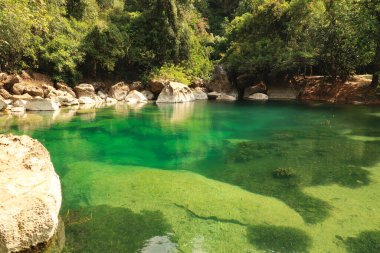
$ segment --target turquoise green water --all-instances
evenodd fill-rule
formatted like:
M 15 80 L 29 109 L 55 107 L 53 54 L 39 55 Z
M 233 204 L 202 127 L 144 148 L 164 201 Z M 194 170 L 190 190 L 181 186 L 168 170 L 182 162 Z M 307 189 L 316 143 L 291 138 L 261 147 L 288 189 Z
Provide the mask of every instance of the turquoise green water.
M 160 105 L 148 104 L 139 108 L 121 105 L 111 108 L 98 109 L 64 110 L 58 114 L 31 114 L 18 118 L 0 115 L 0 128 L 6 133 L 29 134 L 43 143 L 50 151 L 54 165 L 61 178 L 63 190 L 63 204 L 61 214 L 65 231 L 63 252 L 297 252 L 380 252 L 380 108 L 271 102 L 266 104 L 197 102 L 177 105 Z

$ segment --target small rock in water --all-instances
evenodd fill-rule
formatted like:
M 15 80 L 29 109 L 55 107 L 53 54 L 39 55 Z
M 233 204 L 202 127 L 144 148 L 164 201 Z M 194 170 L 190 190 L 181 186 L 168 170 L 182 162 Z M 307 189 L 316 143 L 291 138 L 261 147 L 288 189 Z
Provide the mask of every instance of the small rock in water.
M 245 98 L 245 99 L 250 100 L 263 101 L 267 101 L 269 99 L 268 95 L 261 93 L 257 93 L 253 94 Z

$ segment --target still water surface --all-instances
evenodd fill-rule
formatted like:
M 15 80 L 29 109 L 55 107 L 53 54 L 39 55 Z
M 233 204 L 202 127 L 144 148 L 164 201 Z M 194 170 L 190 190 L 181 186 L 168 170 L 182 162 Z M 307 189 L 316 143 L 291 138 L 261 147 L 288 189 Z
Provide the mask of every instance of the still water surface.
M 31 113 L 19 118 L 0 115 L 0 128 L 2 133 L 28 134 L 42 142 L 49 150 L 56 169 L 61 178 L 63 190 L 62 222 L 64 234 L 59 241 L 64 252 L 240 252 L 279 252 L 283 253 L 304 252 L 380 252 L 380 108 L 273 102 L 262 104 L 242 102 L 235 103 L 197 102 L 188 104 L 131 106 L 121 104 L 111 108 L 73 110 L 66 109 L 58 113 Z

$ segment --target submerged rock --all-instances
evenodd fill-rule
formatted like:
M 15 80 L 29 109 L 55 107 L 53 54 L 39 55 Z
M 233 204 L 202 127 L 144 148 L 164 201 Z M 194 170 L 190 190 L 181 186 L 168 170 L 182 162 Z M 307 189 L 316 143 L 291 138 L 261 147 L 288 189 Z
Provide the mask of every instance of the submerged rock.
M 170 82 L 161 92 L 156 102 L 159 103 L 178 103 L 194 101 L 195 99 L 194 95 L 191 89 L 187 86 L 181 83 L 175 82 Z
M 52 99 L 34 98 L 32 99 L 27 101 L 25 105 L 25 109 L 31 111 L 55 111 L 59 109 L 59 104 L 53 100 Z
M 0 252 L 4 253 L 15 252 L 28 249 L 39 244 L 48 242 L 54 234 L 58 225 L 58 216 L 61 204 L 61 188 L 59 178 L 55 172 L 51 162 L 49 152 L 37 141 L 27 136 L 0 135 L 0 241 Z

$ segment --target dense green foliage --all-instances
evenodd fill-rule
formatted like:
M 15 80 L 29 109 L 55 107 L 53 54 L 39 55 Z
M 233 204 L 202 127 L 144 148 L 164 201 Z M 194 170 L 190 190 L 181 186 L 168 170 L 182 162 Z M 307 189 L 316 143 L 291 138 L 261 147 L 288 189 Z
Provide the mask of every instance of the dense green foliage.
M 5 71 L 15 71 L 25 68 L 37 69 L 52 74 L 56 80 L 75 81 L 82 76 L 101 77 L 117 76 L 123 78 L 156 76 L 161 73 L 165 76 L 177 77 L 190 81 L 195 77 L 208 78 L 214 64 L 221 62 L 234 74 L 253 74 L 264 80 L 269 76 L 283 76 L 297 74 L 321 74 L 330 76 L 334 81 L 338 78 L 345 79 L 351 74 L 359 72 L 370 72 L 374 74 L 375 79 L 380 71 L 380 5 L 377 1 L 363 0 L 207 0 L 115 0 L 111 1 L 103 0 L 0 0 L 0 68 Z
M 328 0 L 318 0 L 314 1 L 304 0 L 283 1 L 279 0 L 245 0 L 240 2 L 236 16 L 226 28 L 226 36 L 229 42 L 229 47 L 223 59 L 230 68 L 238 73 L 248 73 L 268 75 L 282 73 L 299 73 L 301 68 L 308 66 L 315 66 L 320 74 L 331 75 L 335 81 L 337 76 L 344 79 L 359 67 L 369 65 L 374 59 L 376 39 L 374 35 L 378 24 L 364 7 L 363 3 L 359 1 L 343 0 L 338 1 Z

